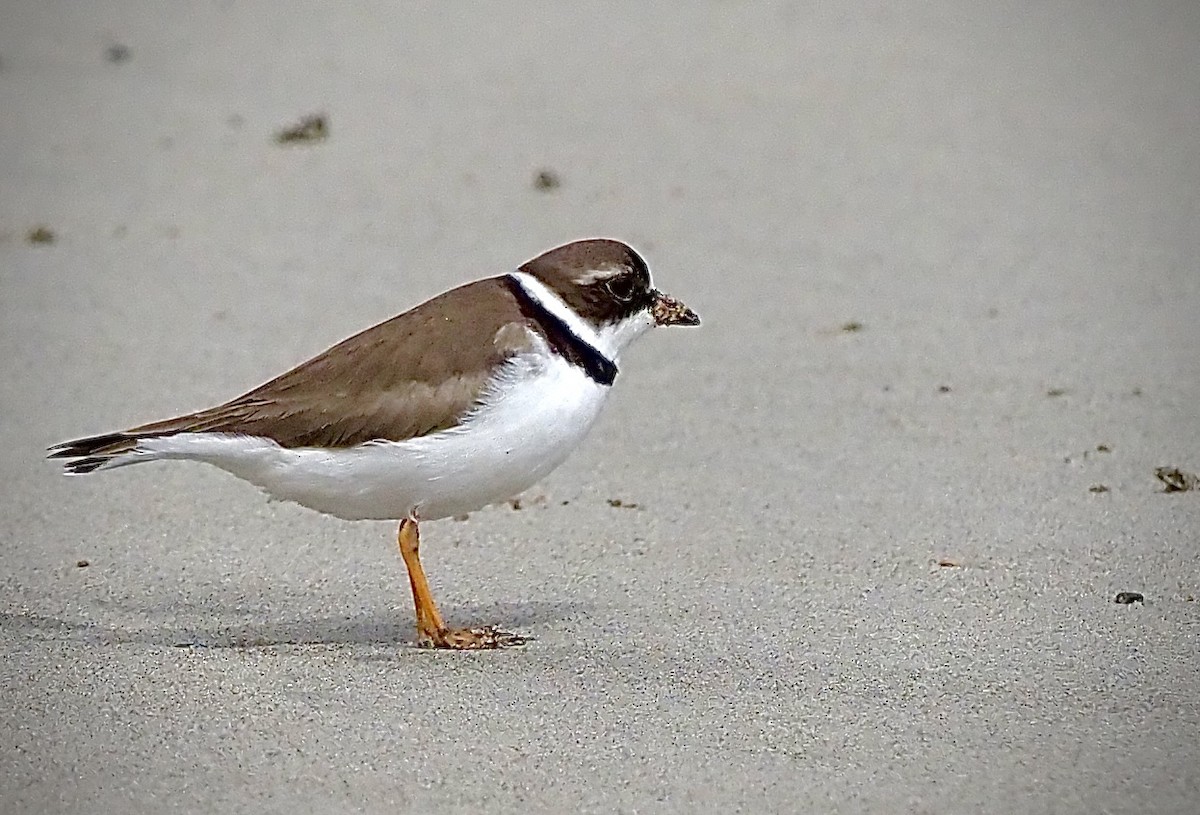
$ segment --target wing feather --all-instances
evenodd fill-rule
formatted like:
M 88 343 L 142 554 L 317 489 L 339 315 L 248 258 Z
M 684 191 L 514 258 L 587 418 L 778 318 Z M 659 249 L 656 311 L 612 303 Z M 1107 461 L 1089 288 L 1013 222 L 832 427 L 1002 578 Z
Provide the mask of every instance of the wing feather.
M 492 278 L 464 285 L 349 338 L 286 373 L 224 404 L 167 420 L 137 426 L 127 431 L 64 443 L 51 450 L 54 457 L 103 456 L 128 449 L 137 439 L 186 432 L 214 432 L 265 436 L 288 448 L 311 446 L 348 447 L 376 440 L 403 441 L 455 426 L 476 405 L 497 364 L 531 347 L 530 332 L 512 328 L 525 325 L 521 310 L 503 278 Z

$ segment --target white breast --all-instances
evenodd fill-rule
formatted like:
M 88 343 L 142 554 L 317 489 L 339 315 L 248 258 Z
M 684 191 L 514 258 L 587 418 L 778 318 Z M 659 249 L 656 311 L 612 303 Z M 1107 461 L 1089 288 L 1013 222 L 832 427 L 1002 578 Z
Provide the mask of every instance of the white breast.
M 404 442 L 377 441 L 347 449 L 284 448 L 268 440 L 221 434 L 184 434 L 141 442 L 140 453 L 148 458 L 186 458 L 207 461 L 260 487 L 276 498 L 292 501 L 347 520 L 404 518 L 413 513 L 430 520 L 468 512 L 524 491 L 561 464 L 591 428 L 610 390 L 539 342 L 537 350 L 510 359 L 486 388 L 481 404 L 459 427 Z

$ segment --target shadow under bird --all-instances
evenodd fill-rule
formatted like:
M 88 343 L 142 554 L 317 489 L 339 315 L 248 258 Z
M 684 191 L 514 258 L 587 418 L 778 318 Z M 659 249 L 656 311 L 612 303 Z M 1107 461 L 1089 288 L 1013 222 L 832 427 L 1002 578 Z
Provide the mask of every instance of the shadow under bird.
M 594 424 L 617 376 L 620 352 L 652 326 L 699 325 L 699 317 L 685 305 L 655 289 L 646 263 L 631 247 L 613 239 L 576 241 L 548 251 L 510 273 L 465 284 L 349 338 L 254 390 L 216 407 L 122 431 L 65 442 L 50 449 L 50 458 L 64 459 L 67 473 L 79 474 L 157 460 L 194 460 L 214 465 L 280 498 L 347 520 L 399 520 L 398 545 L 409 574 L 420 644 L 439 648 L 474 649 L 520 645 L 526 638 L 491 627 L 447 628 L 436 606 L 419 559 L 419 521 L 440 519 L 472 511 L 523 492 L 562 463 Z

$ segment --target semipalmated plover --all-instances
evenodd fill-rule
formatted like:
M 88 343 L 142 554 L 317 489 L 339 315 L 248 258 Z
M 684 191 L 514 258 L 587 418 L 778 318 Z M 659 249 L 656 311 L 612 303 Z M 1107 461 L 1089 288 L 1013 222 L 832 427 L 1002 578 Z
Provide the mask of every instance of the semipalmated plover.
M 420 562 L 418 522 L 463 514 L 523 492 L 565 460 L 593 425 L 618 373 L 619 353 L 652 326 L 697 325 L 700 318 L 682 303 L 654 289 L 646 263 L 632 248 L 616 240 L 580 240 L 548 251 L 510 273 L 462 285 L 356 335 L 244 395 L 216 407 L 114 433 L 65 442 L 50 449 L 50 458 L 65 459 L 67 473 L 78 474 L 156 460 L 182 459 L 212 463 L 273 495 L 346 520 L 399 519 L 398 544 L 410 578 L 419 642 L 438 648 L 471 649 L 520 644 L 525 638 L 489 627 L 449 629 L 439 615 Z

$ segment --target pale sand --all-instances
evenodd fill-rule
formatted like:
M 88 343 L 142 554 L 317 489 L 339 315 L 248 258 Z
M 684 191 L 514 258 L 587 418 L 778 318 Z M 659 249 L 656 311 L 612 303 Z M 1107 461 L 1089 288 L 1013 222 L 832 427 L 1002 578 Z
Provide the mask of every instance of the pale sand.
M 1200 5 L 1162 4 L 914 4 L 832 14 L 822 4 L 712 5 L 656 15 L 648 2 L 607 7 L 549 3 L 417 17 L 391 5 L 215 3 L 5 3 L 0 13 L 0 478 L 0 673 L 0 812 L 499 812 L 1194 813 L 1200 807 L 1200 493 L 1162 494 L 1152 470 L 1162 464 L 1200 471 Z M 166 416 L 232 396 L 352 332 L 462 280 L 500 271 L 560 241 L 596 234 L 623 237 L 642 247 L 663 286 L 703 314 L 703 329 L 657 333 L 632 352 L 598 431 L 518 512 L 502 507 L 427 528 L 424 554 L 441 603 L 453 622 L 502 622 L 538 639 L 519 652 L 461 656 L 413 649 L 408 586 L 386 524 L 346 524 L 264 500 L 250 487 L 202 466 L 164 465 L 68 480 L 40 456 L 49 443 Z M 315 111 L 329 114 L 329 141 L 281 148 L 272 133 Z M 58 240 L 30 246 L 25 231 L 44 222 Z M 534 189 L 540 168 L 559 173 L 560 189 Z M 1112 602 L 1125 590 L 1143 592 L 1145 605 Z M 115 44 L 129 47 L 126 62 L 105 61 Z

